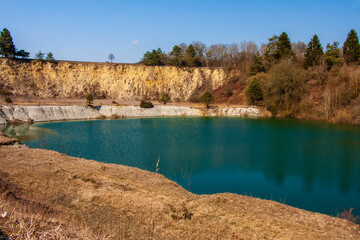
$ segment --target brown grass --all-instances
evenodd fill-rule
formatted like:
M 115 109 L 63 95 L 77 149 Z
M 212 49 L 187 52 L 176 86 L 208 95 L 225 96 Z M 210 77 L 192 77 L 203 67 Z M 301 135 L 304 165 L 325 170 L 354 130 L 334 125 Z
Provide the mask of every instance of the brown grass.
M 346 220 L 293 208 L 276 202 L 232 194 L 196 195 L 191 193 L 159 174 L 119 165 L 108 164 L 66 156 L 52 151 L 17 147 L 3 144 L 0 148 L 0 166 L 7 166 L 0 169 L 0 212 L 8 212 L 8 216 L 0 219 L 1 230 L 9 236 L 19 239 L 186 239 L 360 239 L 360 227 Z

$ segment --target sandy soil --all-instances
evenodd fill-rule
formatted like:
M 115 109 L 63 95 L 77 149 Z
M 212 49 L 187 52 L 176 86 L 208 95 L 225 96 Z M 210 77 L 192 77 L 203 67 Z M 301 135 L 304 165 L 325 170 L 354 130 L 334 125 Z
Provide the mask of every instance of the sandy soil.
M 175 183 L 158 174 L 134 168 L 71 157 L 52 151 L 38 149 L 24 148 L 17 144 L 8 146 L 3 144 L 14 144 L 13 140 L 0 136 L 0 172 L 0 213 L 7 212 L 7 217 L 0 217 L 0 228 L 6 235 L 21 239 L 41 239 L 112 239 L 360 239 L 360 227 L 345 220 L 294 208 L 286 205 L 271 201 L 233 194 L 197 195 L 190 193 Z

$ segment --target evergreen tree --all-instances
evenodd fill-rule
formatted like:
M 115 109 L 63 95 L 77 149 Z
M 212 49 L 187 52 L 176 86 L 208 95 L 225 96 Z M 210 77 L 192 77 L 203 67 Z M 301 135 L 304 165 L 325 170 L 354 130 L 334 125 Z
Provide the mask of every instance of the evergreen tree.
M 18 51 L 17 50 L 15 56 L 18 57 L 24 58 L 28 58 L 30 54 L 30 53 L 25 51 L 25 50 L 22 49 Z
M 4 57 L 10 57 L 14 58 L 16 54 L 16 50 L 13 40 L 9 31 L 7 30 L 9 29 L 4 28 L 2 32 L 0 34 L 0 54 Z
M 335 42 L 331 45 L 332 44 L 327 44 L 326 48 L 325 59 L 326 62 L 328 66 L 328 69 L 332 69 L 330 68 L 336 65 L 341 65 L 343 62 L 340 56 L 339 42 Z
M 270 63 L 274 61 L 274 60 L 279 58 L 278 54 L 277 56 L 277 52 L 278 38 L 280 38 L 276 35 L 268 39 L 269 43 L 267 45 L 265 52 L 265 56 L 268 62 Z
M 254 104 L 259 101 L 263 100 L 263 94 L 259 84 L 259 82 L 256 77 L 254 77 L 251 82 L 247 90 L 247 95 L 252 104 Z
M 214 102 L 214 98 L 211 92 L 207 91 L 205 92 L 204 92 L 200 98 L 200 101 L 206 104 L 207 109 L 208 108 L 210 107 L 209 104 L 213 102 Z
M 269 42 L 266 49 L 265 54 L 266 58 L 271 65 L 274 61 L 280 60 L 280 59 L 292 57 L 294 54 L 290 40 L 288 36 L 284 31 L 280 36 L 275 35 L 271 38 L 269 38 Z
M 348 35 L 346 41 L 344 42 L 343 51 L 346 62 L 349 63 L 355 62 L 359 60 L 360 56 L 360 46 L 358 36 L 355 30 L 353 29 L 352 28 Z
M 170 53 L 170 57 L 171 57 L 170 61 L 172 65 L 176 66 L 180 67 L 179 66 L 183 65 L 183 52 L 182 48 L 178 47 L 180 46 L 175 45 L 173 48 L 172 52 Z
M 279 37 L 278 39 L 277 48 L 277 54 L 279 55 L 279 59 L 280 58 L 292 57 L 294 54 L 292 48 L 292 46 L 290 40 L 288 36 L 284 31 Z
M 46 60 L 55 60 L 54 56 L 53 55 L 51 52 L 49 52 L 46 57 Z
M 35 58 L 35 59 L 42 60 L 44 59 L 45 53 L 42 53 L 40 49 L 39 52 L 36 53 Z
M 249 74 L 251 75 L 255 75 L 260 72 L 265 72 L 265 67 L 262 61 L 262 59 L 259 52 L 256 52 L 256 53 L 253 58 L 253 63 L 250 67 L 249 70 Z
M 160 100 L 158 101 L 164 103 L 165 104 L 171 100 L 170 96 L 166 93 L 163 93 L 161 96 Z
M 87 106 L 91 106 L 93 103 L 94 98 L 92 94 L 90 93 L 89 92 L 86 96 L 86 102 Z
M 152 52 L 147 51 L 144 55 L 144 56 L 141 61 L 143 63 L 148 66 L 160 66 L 164 65 L 162 61 L 162 57 L 161 57 L 163 53 L 161 49 L 159 47 L 157 50 L 153 49 Z
M 199 66 L 202 64 L 196 56 L 196 52 L 193 45 L 191 43 L 186 50 L 185 61 L 187 66 L 194 67 Z
M 323 56 L 323 49 L 319 40 L 318 36 L 315 34 L 311 40 L 308 44 L 306 49 L 304 63 L 304 67 L 307 69 L 309 67 L 315 66 L 320 64 L 322 56 Z

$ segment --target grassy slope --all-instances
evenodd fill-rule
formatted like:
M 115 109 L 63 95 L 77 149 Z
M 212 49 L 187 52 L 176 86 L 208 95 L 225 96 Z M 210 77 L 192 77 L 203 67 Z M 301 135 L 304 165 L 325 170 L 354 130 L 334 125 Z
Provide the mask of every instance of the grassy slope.
M 175 183 L 158 174 L 120 165 L 106 164 L 88 160 L 70 157 L 53 151 L 17 147 L 10 145 L 1 145 L 0 150 L 0 180 L 0 212 L 9 212 L 5 218 L 0 218 L 0 228 L 6 234 L 18 239 L 38 239 L 42 236 L 46 239 L 192 239 L 360 239 L 360 227 L 344 220 L 291 207 L 275 202 L 232 194 L 196 195 L 186 191 Z M 7 143 L 6 138 L 0 136 L 0 142 Z

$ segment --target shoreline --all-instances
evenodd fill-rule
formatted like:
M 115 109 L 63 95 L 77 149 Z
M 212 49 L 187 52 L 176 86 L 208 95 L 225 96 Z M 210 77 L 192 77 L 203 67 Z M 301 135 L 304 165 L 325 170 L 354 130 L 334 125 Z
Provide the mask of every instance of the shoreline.
M 206 195 L 199 195 L 189 192 L 174 182 L 159 174 L 136 168 L 73 157 L 50 150 L 37 149 L 22 147 L 17 140 L 0 134 L 0 164 L 7 167 L 0 170 L 0 180 L 5 184 L 0 190 L 0 212 L 9 212 L 8 216 L 0 219 L 1 230 L 10 237 L 20 237 L 20 231 L 12 229 L 18 220 L 25 226 L 28 219 L 33 224 L 40 219 L 39 227 L 35 228 L 34 232 L 54 231 L 62 234 L 59 239 L 73 234 L 75 239 L 89 238 L 85 230 L 93 234 L 90 238 L 108 235 L 110 240 L 116 237 L 142 239 L 149 238 L 149 234 L 156 239 L 207 239 L 216 237 L 226 239 L 358 239 L 360 235 L 359 226 L 340 218 L 296 208 L 278 202 L 241 195 L 225 193 Z M 49 223 L 43 220 L 50 215 L 53 220 Z M 21 211 L 21 205 L 26 205 L 26 212 Z M 16 211 L 20 219 L 14 220 Z M 31 213 L 34 217 L 30 218 Z
M 156 105 L 152 108 L 142 108 L 139 106 L 116 106 L 110 105 L 92 106 L 70 105 L 63 106 L 53 105 L 41 105 L 37 106 L 33 105 L 2 105 L 0 108 L 0 124 L 31 122 L 48 122 L 53 121 L 76 120 L 101 119 L 110 118 L 127 118 L 150 117 L 194 116 L 220 116 L 257 118 L 271 116 L 266 110 L 252 106 L 244 107 L 215 107 L 207 108 L 183 106 L 163 105 Z

